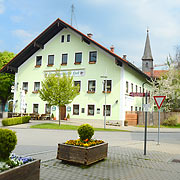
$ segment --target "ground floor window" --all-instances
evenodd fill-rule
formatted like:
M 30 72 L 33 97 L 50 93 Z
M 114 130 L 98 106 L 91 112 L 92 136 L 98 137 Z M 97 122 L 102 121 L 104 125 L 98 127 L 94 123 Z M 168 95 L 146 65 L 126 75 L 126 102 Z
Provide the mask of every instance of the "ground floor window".
M 88 105 L 88 115 L 94 115 L 94 105 Z
M 46 104 L 45 107 L 45 114 L 51 114 L 51 106 L 48 104 Z
M 73 105 L 73 115 L 79 115 L 79 105 Z
M 40 105 L 36 104 L 33 104 L 33 113 L 38 113 L 38 106 Z
M 111 105 L 106 105 L 106 116 L 110 116 L 111 114 Z M 103 116 L 105 116 L 105 105 L 103 105 Z

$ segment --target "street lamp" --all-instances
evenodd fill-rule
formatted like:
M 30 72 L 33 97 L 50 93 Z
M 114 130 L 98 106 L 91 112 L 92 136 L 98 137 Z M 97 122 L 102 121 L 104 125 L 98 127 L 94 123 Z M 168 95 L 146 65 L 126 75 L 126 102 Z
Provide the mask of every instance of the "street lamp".
M 103 84 L 104 86 L 105 102 L 105 109 L 104 112 L 105 110 L 104 115 L 104 130 L 106 127 L 106 100 L 107 86 L 107 76 L 101 76 L 99 77 L 104 78 Z

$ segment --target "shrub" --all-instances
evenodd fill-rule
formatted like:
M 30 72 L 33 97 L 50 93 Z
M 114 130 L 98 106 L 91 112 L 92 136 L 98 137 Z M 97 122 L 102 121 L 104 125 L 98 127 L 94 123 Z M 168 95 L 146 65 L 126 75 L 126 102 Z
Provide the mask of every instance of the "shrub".
M 164 126 L 173 126 L 177 125 L 177 116 L 175 115 L 176 116 L 172 116 L 165 120 L 163 123 Z
M 90 140 L 94 134 L 94 130 L 93 127 L 88 124 L 85 124 L 81 125 L 78 129 L 78 133 L 81 141 L 82 140 L 83 141 L 87 139 Z
M 31 118 L 31 116 L 25 116 L 21 117 L 17 117 L 4 119 L 2 121 L 3 126 L 7 126 L 14 125 L 18 124 L 29 123 L 29 121 Z
M 15 132 L 11 130 L 7 129 L 0 129 L 0 160 L 5 161 L 9 159 L 10 154 L 14 149 L 17 143 L 17 138 Z
M 70 116 L 68 112 L 67 119 L 70 119 Z

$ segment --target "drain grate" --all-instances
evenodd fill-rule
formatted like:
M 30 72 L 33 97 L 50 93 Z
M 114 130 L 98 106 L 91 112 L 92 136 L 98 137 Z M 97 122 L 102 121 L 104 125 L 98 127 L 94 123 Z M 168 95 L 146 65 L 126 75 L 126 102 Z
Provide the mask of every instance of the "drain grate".
M 172 162 L 180 163 L 180 159 L 173 159 Z

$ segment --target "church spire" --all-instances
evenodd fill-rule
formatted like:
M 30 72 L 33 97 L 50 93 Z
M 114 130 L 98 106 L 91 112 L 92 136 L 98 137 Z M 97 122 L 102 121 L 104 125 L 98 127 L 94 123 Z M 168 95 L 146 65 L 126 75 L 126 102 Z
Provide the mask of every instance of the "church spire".
M 143 60 L 153 60 L 153 59 L 151 51 L 150 43 L 149 36 L 149 29 L 147 29 L 147 34 L 145 46 L 144 53 L 142 59 Z

